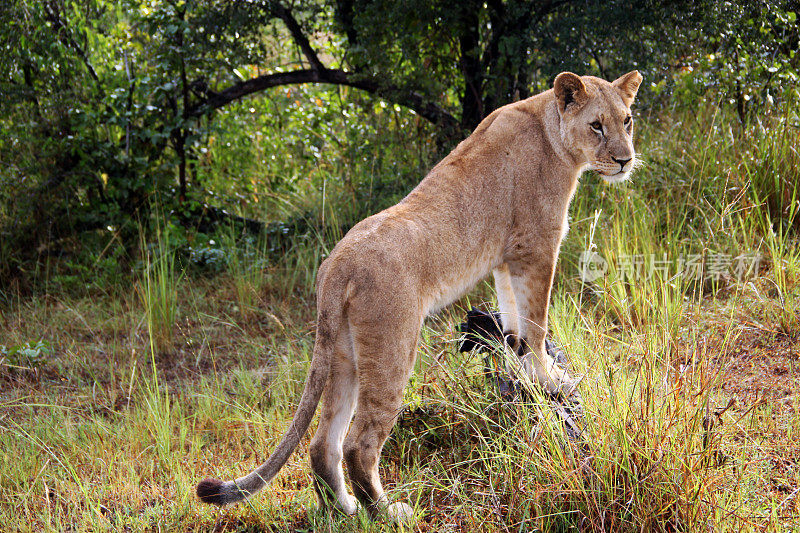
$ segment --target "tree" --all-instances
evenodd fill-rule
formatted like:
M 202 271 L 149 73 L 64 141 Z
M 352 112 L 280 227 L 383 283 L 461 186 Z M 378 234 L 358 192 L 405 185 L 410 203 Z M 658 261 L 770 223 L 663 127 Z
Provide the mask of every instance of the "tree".
M 654 42 L 662 36 L 656 31 L 674 27 L 682 22 L 669 14 L 680 12 L 680 4 L 638 1 L 577 2 L 573 0 L 506 0 L 453 2 L 413 0 L 402 2 L 382 0 L 338 0 L 329 6 L 312 2 L 296 3 L 291 9 L 276 0 L 249 3 L 254 16 L 264 21 L 281 20 L 302 57 L 302 68 L 286 72 L 270 73 L 215 91 L 208 89 L 206 99 L 195 106 L 192 113 L 201 114 L 239 98 L 279 85 L 315 82 L 353 86 L 408 107 L 426 119 L 461 135 L 475 127 L 493 109 L 546 87 L 557 72 L 569 69 L 606 76 L 617 74 L 636 66 L 647 68 L 658 59 L 652 53 Z M 332 33 L 343 35 L 342 44 L 331 51 L 336 67 L 324 64 L 309 36 Z
M 651 82 L 670 79 L 674 70 L 689 64 L 703 65 L 701 83 L 732 93 L 744 117 L 750 95 L 763 94 L 776 79 L 788 79 L 797 73 L 797 24 L 790 2 L 717 2 L 690 0 L 669 3 L 652 0 L 467 0 L 460 2 L 437 0 L 210 0 L 114 1 L 12 0 L 0 6 L 0 128 L 0 221 L 6 234 L 18 236 L 17 249 L 41 248 L 38 243 L 101 227 L 128 228 L 128 241 L 156 194 L 180 207 L 192 193 L 192 163 L 217 110 L 275 87 L 311 83 L 345 85 L 408 108 L 440 129 L 444 147 L 465 135 L 496 107 L 549 87 L 555 74 L 565 69 L 612 78 L 635 67 Z

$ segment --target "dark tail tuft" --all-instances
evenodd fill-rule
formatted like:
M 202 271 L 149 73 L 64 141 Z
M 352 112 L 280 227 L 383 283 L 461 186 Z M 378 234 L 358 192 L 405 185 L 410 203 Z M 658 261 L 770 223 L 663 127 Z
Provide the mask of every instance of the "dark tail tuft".
M 207 478 L 199 482 L 196 488 L 196 493 L 198 497 L 202 502 L 219 506 L 224 505 L 223 492 L 223 482 L 217 479 L 211 478 Z

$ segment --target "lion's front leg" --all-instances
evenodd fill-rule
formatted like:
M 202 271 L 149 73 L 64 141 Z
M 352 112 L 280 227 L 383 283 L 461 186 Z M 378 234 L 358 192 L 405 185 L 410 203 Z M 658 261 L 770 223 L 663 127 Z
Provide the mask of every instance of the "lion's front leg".
M 516 261 L 509 264 L 510 285 L 513 291 L 519 315 L 519 341 L 516 346 L 522 358 L 522 368 L 530 379 L 539 383 L 548 393 L 570 395 L 574 390 L 576 383 L 553 359 L 547 352 L 545 346 L 545 339 L 547 332 L 547 314 L 557 252 L 528 258 L 524 261 Z
M 503 336 L 509 336 L 518 337 L 520 332 L 519 323 L 519 312 L 514 294 L 509 267 L 507 264 L 503 264 L 493 270 L 493 274 L 499 309 L 502 324 Z

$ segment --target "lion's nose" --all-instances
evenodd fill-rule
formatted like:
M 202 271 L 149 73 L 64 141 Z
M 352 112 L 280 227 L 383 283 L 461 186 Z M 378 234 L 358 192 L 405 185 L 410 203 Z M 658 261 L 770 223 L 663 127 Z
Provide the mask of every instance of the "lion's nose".
M 624 159 L 619 159 L 612 157 L 613 160 L 619 164 L 620 164 L 621 168 L 624 168 L 625 166 L 632 158 Z

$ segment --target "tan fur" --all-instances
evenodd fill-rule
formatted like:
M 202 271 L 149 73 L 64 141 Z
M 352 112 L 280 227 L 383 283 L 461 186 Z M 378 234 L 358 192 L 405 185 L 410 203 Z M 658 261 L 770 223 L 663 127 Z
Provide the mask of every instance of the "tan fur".
M 222 505 L 243 499 L 265 485 L 283 465 L 309 424 L 321 394 L 323 398 L 319 427 L 311 443 L 311 460 L 320 499 L 349 514 L 356 511 L 356 501 L 347 493 L 341 463 L 346 462 L 356 498 L 374 515 L 382 511 L 401 521 L 410 518 L 411 508 L 401 503 L 389 505 L 377 473 L 380 453 L 401 406 L 402 393 L 413 367 L 419 333 L 425 316 L 452 302 L 490 273 L 494 274 L 503 321 L 522 347 L 530 347 L 521 364 L 528 377 L 551 393 L 571 393 L 576 383 L 547 355 L 544 347 L 550 289 L 561 240 L 566 231 L 568 207 L 583 169 L 594 168 L 609 181 L 623 180 L 635 164 L 631 123 L 626 124 L 641 77 L 636 70 L 611 83 L 592 77 L 561 73 L 549 91 L 496 110 L 430 172 L 414 190 L 398 204 L 358 223 L 347 233 L 320 267 L 317 290 L 318 330 L 310 374 L 291 428 L 270 458 L 251 474 L 231 482 L 205 480 L 197 487 L 201 500 Z

